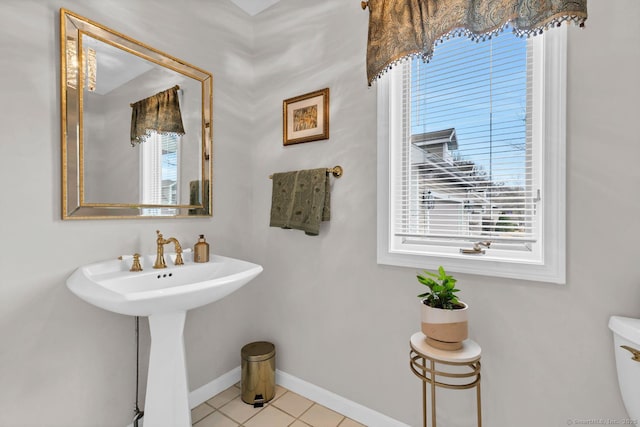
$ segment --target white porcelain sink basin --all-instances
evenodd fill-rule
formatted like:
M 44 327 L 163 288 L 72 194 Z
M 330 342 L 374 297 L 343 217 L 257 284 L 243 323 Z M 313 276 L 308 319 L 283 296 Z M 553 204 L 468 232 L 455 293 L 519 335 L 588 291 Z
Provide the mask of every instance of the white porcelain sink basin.
M 184 311 L 211 303 L 220 299 L 235 291 L 258 275 L 263 270 L 260 265 L 236 259 L 213 255 L 208 263 L 196 263 L 189 261 L 189 255 L 185 253 L 185 264 L 177 266 L 168 261 L 168 267 L 163 269 L 152 269 L 155 255 L 141 257 L 141 263 L 144 270 L 140 272 L 129 272 L 131 260 L 108 260 L 80 267 L 68 278 L 67 285 L 74 294 L 89 303 L 109 311 L 134 316 L 145 316 L 176 311 Z
M 175 255 L 168 254 L 168 268 L 153 269 L 155 256 L 141 257 L 142 272 L 130 272 L 131 258 L 123 260 L 109 260 L 80 267 L 67 279 L 67 286 L 76 295 L 91 304 L 109 311 L 134 316 L 148 316 L 151 336 L 151 343 L 143 424 L 152 427 L 191 427 L 191 418 L 187 369 L 183 336 L 187 310 L 214 302 L 235 291 L 255 277 L 264 269 L 259 265 L 236 259 L 213 255 L 208 263 L 193 263 L 191 253 L 184 253 L 184 265 L 174 266 Z

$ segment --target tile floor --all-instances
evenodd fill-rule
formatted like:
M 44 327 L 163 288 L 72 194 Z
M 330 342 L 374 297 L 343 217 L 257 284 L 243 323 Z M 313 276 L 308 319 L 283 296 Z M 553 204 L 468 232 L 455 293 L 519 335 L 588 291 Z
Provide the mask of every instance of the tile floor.
M 366 427 L 361 424 L 299 395 L 280 386 L 276 386 L 275 397 L 262 408 L 256 408 L 241 401 L 239 384 L 236 384 L 203 403 L 192 410 L 192 421 L 194 427 L 348 427 Z

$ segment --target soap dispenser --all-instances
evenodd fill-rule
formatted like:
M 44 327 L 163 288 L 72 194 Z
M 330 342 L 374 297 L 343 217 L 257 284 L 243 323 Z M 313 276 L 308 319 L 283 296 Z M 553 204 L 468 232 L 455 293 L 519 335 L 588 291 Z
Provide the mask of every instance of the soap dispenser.
M 194 247 L 194 262 L 198 263 L 202 263 L 209 262 L 209 245 L 206 241 L 205 237 L 201 234 L 197 242 Z

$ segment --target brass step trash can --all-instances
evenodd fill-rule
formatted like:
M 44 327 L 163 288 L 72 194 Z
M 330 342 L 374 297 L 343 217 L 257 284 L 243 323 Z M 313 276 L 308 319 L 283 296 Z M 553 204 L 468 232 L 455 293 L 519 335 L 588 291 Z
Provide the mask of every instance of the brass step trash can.
M 254 407 L 260 407 L 273 398 L 275 394 L 275 348 L 274 344 L 264 341 L 260 341 L 247 344 L 241 350 L 241 398 L 246 403 L 254 405 Z

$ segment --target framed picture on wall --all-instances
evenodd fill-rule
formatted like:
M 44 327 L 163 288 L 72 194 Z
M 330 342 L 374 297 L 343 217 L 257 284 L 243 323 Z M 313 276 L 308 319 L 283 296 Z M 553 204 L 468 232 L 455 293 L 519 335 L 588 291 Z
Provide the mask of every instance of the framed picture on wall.
M 329 88 L 325 88 L 320 90 L 295 97 L 283 101 L 283 145 L 288 145 L 306 142 L 329 139 Z

